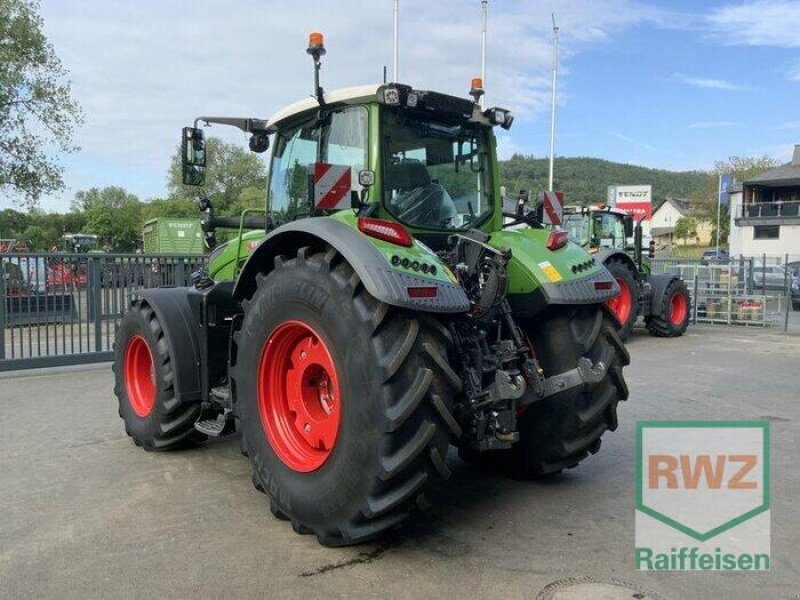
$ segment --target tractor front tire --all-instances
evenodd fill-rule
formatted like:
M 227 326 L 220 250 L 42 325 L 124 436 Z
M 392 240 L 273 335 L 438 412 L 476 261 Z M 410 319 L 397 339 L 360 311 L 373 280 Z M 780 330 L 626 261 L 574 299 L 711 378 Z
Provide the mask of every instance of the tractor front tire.
M 510 460 L 507 466 L 515 478 L 532 479 L 574 467 L 585 458 L 599 450 L 602 435 L 617 428 L 617 403 L 628 398 L 628 389 L 623 377 L 622 368 L 629 364 L 629 355 L 617 332 L 616 322 L 603 306 L 596 305 L 552 306 L 525 327 L 525 331 L 546 378 L 577 368 L 580 357 L 589 358 L 593 364 L 602 362 L 607 369 L 604 378 L 596 383 L 587 383 L 568 389 L 528 406 L 518 419 L 519 440 L 509 452 Z
M 619 322 L 618 333 L 622 341 L 627 339 L 637 319 L 639 303 L 639 291 L 637 274 L 634 268 L 628 263 L 613 257 L 606 262 L 605 266 L 616 280 L 620 288 L 620 294 L 606 303 L 609 308 Z
M 321 544 L 337 546 L 364 542 L 401 523 L 415 506 L 423 501 L 422 493 L 433 478 L 450 476 L 445 459 L 450 442 L 461 433 L 451 413 L 452 399 L 461 383 L 446 361 L 450 340 L 446 329 L 429 317 L 389 306 L 370 296 L 351 266 L 333 249 L 313 251 L 304 247 L 292 258 L 277 257 L 274 271 L 257 277 L 257 291 L 244 305 L 245 314 L 240 330 L 234 334 L 234 408 L 242 434 L 243 450 L 252 463 L 254 486 L 269 495 L 273 516 L 289 521 L 296 533 L 315 534 Z
M 194 429 L 194 424 L 200 413 L 200 404 L 180 402 L 175 394 L 173 370 L 174 361 L 181 358 L 171 356 L 162 325 L 154 311 L 146 302 L 137 301 L 124 316 L 117 331 L 114 348 L 115 394 L 119 402 L 119 415 L 124 420 L 126 433 L 132 438 L 135 444 L 149 451 L 164 450 L 190 446 L 207 438 Z
M 650 334 L 657 337 L 677 337 L 683 335 L 689 325 L 691 301 L 687 286 L 683 280 L 676 277 L 668 284 L 661 297 L 656 310 L 644 320 Z

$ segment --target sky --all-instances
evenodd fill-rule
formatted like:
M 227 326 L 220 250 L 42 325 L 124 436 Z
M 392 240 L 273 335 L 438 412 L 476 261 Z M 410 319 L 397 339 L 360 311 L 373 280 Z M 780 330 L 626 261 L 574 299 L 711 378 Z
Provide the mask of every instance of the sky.
M 672 170 L 705 169 L 730 156 L 767 155 L 786 162 L 800 137 L 800 0 L 689 1 L 579 0 L 489 0 L 486 103 L 511 109 L 517 115 L 512 131 L 498 133 L 501 159 L 518 152 L 544 157 L 549 153 L 553 12 L 560 30 L 560 46 L 556 156 L 588 156 Z M 179 141 L 181 128 L 202 114 L 264 118 L 312 92 L 312 67 L 306 51 L 308 31 L 323 31 L 328 54 L 323 58 L 322 81 L 327 90 L 382 81 L 384 65 L 392 66 L 392 0 L 192 0 L 40 0 L 46 35 L 69 72 L 74 96 L 82 106 L 87 120 L 75 136 L 81 152 L 62 158 L 67 189 L 42 200 L 44 210 L 66 211 L 76 190 L 112 185 L 122 186 L 144 200 L 165 195 L 169 160 Z M 480 73 L 480 0 L 400 0 L 400 82 L 466 97 L 470 80 Z M 235 129 L 216 127 L 207 133 L 246 146 L 246 137 Z M 11 201 L 0 197 L 0 209 Z

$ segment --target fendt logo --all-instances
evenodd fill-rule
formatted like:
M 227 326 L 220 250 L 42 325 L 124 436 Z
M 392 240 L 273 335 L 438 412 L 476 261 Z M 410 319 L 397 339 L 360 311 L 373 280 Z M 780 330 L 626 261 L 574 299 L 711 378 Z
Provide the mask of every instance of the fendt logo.
M 733 422 L 640 422 L 637 426 L 637 453 L 636 568 L 650 570 L 769 570 L 770 531 L 769 444 L 769 423 L 759 421 Z

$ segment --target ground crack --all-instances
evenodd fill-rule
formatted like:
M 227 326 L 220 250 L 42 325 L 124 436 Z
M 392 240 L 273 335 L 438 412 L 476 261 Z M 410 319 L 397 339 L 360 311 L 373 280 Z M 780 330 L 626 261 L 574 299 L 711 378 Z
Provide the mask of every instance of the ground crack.
M 350 559 L 334 563 L 324 565 L 314 570 L 300 573 L 300 577 L 310 577 L 327 573 L 336 570 L 360 564 L 368 564 L 380 559 L 389 548 L 388 546 L 382 546 L 370 551 L 364 551 Z

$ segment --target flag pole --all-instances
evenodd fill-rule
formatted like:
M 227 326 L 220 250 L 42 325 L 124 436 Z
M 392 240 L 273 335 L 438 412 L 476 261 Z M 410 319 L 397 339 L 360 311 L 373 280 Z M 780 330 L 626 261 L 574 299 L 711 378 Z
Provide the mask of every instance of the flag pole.
M 554 169 L 555 128 L 557 89 L 557 84 L 559 33 L 559 29 L 556 24 L 554 14 L 551 14 L 553 25 L 553 42 L 552 75 L 552 95 L 551 118 L 551 129 L 550 152 L 548 187 L 548 191 L 553 191 Z
M 722 174 L 720 174 L 718 184 L 718 208 L 717 212 L 716 243 L 716 255 L 718 259 L 720 255 L 720 228 L 721 206 L 722 184 Z

